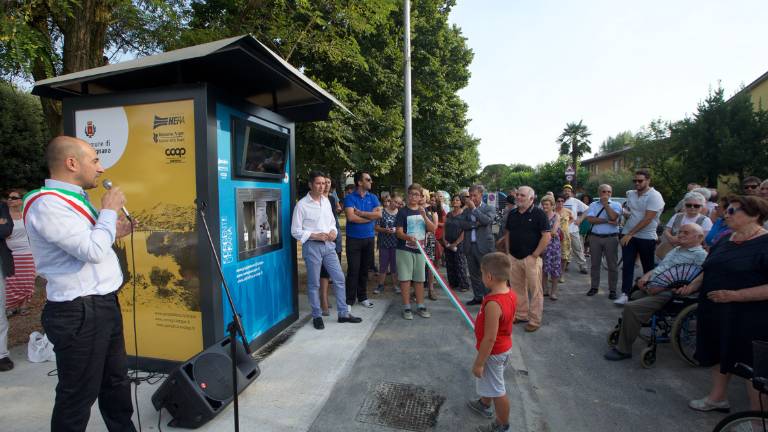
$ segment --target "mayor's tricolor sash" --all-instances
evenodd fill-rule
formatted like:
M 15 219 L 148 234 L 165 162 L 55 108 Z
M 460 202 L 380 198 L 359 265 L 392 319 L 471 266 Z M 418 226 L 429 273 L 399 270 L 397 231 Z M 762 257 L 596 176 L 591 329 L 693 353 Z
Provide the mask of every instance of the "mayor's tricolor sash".
M 24 196 L 23 205 L 23 218 L 26 224 L 26 217 L 29 209 L 34 202 L 39 198 L 46 195 L 50 195 L 60 199 L 70 206 L 74 210 L 81 215 L 93 225 L 95 225 L 98 218 L 98 212 L 81 194 L 63 189 L 43 187 L 39 189 L 31 191 Z

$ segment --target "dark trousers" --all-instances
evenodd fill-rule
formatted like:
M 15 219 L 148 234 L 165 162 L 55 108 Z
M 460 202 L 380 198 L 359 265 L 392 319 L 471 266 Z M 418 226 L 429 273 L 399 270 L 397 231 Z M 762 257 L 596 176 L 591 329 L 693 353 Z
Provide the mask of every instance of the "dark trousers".
M 355 304 L 355 301 L 361 302 L 367 299 L 367 286 L 368 270 L 371 265 L 371 257 L 373 256 L 374 244 L 374 238 L 359 239 L 347 237 L 346 250 L 348 266 L 346 281 L 346 296 L 347 304 L 351 305 Z
M 116 293 L 99 296 L 87 296 L 64 302 L 47 302 L 42 313 L 42 325 L 55 349 L 58 378 L 55 401 L 51 422 L 51 431 L 85 431 L 93 404 L 97 399 L 102 417 L 109 431 L 136 431 L 131 419 L 133 411 L 129 382 L 121 313 Z
M 479 250 L 476 243 L 470 243 L 465 251 L 468 268 L 469 276 L 473 293 L 473 299 L 477 300 L 481 300 L 487 292 L 487 290 L 482 281 L 481 268 L 481 262 L 484 255 Z
M 623 261 L 622 276 L 622 292 L 628 296 L 630 295 L 635 280 L 634 271 L 636 258 L 639 255 L 644 274 L 654 268 L 654 257 L 656 244 L 656 240 L 640 239 L 632 237 L 626 246 L 622 246 L 622 257 Z
M 470 289 L 470 284 L 467 272 L 467 265 L 466 258 L 461 250 L 455 252 L 449 248 L 445 248 L 444 251 L 446 262 L 446 266 L 448 281 L 451 286 L 451 288 L 465 291 Z

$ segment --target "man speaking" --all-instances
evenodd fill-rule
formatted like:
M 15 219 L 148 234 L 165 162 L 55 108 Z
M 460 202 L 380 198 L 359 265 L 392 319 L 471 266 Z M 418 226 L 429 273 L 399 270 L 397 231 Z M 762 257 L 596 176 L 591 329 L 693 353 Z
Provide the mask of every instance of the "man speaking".
M 106 191 L 101 202 L 101 212 L 91 205 L 85 190 L 97 187 L 97 178 L 104 172 L 96 152 L 88 143 L 74 137 L 58 136 L 47 145 L 46 158 L 51 178 L 45 180 L 45 187 L 30 193 L 25 197 L 23 215 L 37 270 L 47 281 L 47 301 L 42 314 L 42 324 L 55 349 L 58 381 L 51 423 L 51 431 L 85 431 L 93 403 L 98 398 L 100 412 L 109 431 L 136 431 L 131 419 L 133 411 L 131 399 L 121 313 L 116 292 L 124 282 L 117 256 L 111 248 L 115 240 L 129 233 L 132 228 L 129 220 L 117 217 L 125 202 L 124 194 L 116 187 Z

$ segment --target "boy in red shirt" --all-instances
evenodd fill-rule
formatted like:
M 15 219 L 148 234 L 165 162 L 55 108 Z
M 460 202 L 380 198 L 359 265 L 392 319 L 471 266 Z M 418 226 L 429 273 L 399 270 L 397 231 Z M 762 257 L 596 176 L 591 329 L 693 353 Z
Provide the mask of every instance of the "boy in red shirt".
M 510 258 L 504 253 L 494 252 L 484 256 L 481 262 L 482 280 L 484 284 L 491 292 L 484 297 L 480 311 L 477 316 L 475 326 L 478 353 L 474 362 L 472 371 L 476 379 L 476 390 L 480 398 L 468 402 L 469 408 L 487 419 L 496 418 L 493 423 L 478 428 L 477 432 L 506 432 L 510 430 L 509 423 L 510 404 L 506 392 L 504 378 L 504 368 L 509 362 L 512 343 L 511 337 L 516 305 L 516 294 L 507 285 L 511 268 Z

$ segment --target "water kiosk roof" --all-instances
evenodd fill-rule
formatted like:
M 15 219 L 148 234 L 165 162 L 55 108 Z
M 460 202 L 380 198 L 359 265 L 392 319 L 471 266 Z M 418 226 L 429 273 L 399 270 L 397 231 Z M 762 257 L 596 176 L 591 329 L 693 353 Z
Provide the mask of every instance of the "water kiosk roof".
M 326 119 L 332 106 L 337 106 L 349 114 L 347 109 L 335 98 L 252 36 L 245 35 L 171 51 L 120 63 L 103 66 L 39 81 L 35 83 L 32 93 L 39 96 L 55 99 L 93 95 L 99 95 L 184 84 L 206 82 L 257 105 L 268 108 L 294 121 L 312 121 Z

